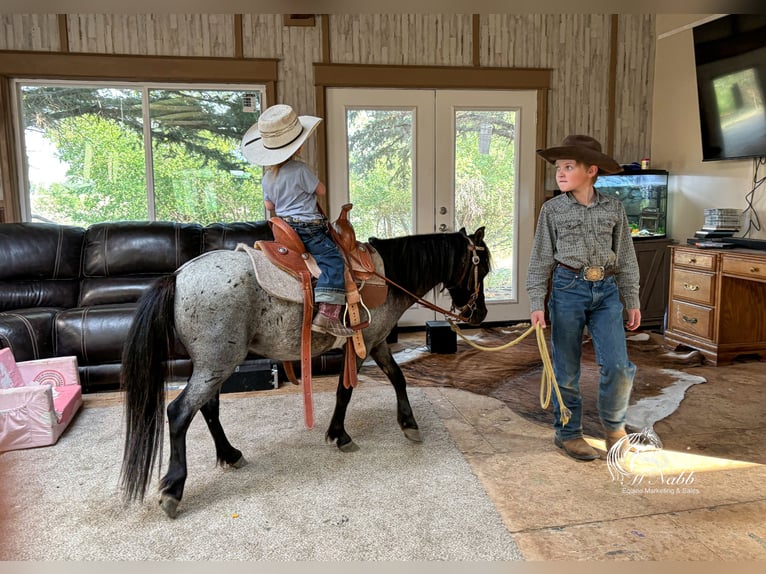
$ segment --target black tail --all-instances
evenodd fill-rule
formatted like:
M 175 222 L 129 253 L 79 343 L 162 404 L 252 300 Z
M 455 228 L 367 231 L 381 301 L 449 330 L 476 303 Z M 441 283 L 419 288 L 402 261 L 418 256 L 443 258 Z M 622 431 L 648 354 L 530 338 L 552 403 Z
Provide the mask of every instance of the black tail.
M 123 351 L 121 378 L 121 387 L 124 392 L 124 413 L 126 424 L 126 433 L 120 483 L 126 500 L 143 500 L 159 449 L 159 455 L 161 459 L 165 412 L 165 380 L 166 364 L 170 347 L 174 341 L 174 316 L 173 311 L 176 286 L 175 274 L 159 279 L 141 299 Z

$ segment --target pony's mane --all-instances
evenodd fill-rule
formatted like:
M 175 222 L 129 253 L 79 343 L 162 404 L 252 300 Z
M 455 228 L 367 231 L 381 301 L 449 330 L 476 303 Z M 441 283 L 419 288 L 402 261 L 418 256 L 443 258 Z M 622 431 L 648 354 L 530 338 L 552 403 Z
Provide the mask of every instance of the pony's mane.
M 369 238 L 369 242 L 380 254 L 384 262 L 386 276 L 393 281 L 412 290 L 424 292 L 453 278 L 464 265 L 468 255 L 466 238 L 458 233 L 437 233 L 407 236 L 388 239 Z

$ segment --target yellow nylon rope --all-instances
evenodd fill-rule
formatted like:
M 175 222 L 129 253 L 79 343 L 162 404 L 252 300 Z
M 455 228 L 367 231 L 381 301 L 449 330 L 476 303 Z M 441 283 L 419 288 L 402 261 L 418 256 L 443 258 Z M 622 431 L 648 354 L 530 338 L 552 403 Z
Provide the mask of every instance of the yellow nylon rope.
M 518 344 L 534 331 L 536 335 L 539 350 L 543 364 L 543 370 L 541 379 L 540 398 L 541 407 L 545 410 L 549 406 L 552 391 L 555 390 L 560 408 L 560 419 L 562 426 L 568 423 L 572 412 L 564 405 L 555 376 L 543 330 L 540 325 L 530 326 L 524 333 L 514 340 L 497 347 L 487 347 L 475 343 L 462 334 L 458 326 L 454 321 L 447 319 L 452 329 L 464 341 L 472 347 L 478 350 L 491 352 L 504 350 Z

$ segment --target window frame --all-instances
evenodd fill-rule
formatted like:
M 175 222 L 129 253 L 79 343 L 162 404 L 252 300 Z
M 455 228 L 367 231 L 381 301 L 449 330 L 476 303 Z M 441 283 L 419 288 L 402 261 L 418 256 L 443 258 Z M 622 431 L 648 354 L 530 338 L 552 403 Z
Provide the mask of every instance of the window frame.
M 152 156 L 152 145 L 150 125 L 151 110 L 147 105 L 149 92 L 153 90 L 247 91 L 260 93 L 263 107 L 267 105 L 265 85 L 261 84 L 229 84 L 150 82 L 129 82 L 125 81 L 41 79 L 13 78 L 11 82 L 14 98 L 12 104 L 14 123 L 14 139 L 16 146 L 16 156 L 19 160 L 18 191 L 16 195 L 19 204 L 20 220 L 34 222 L 30 199 L 30 183 L 28 179 L 29 167 L 26 160 L 25 137 L 20 98 L 20 86 L 38 86 L 57 87 L 78 86 L 96 89 L 108 88 L 131 89 L 140 93 L 142 102 L 142 121 L 144 126 L 142 138 L 145 154 L 144 166 L 146 179 L 146 201 L 148 220 L 155 221 L 157 196 L 154 181 L 154 164 Z
M 45 53 L 25 51 L 0 51 L 0 188 L 3 192 L 6 221 L 22 221 L 21 204 L 23 169 L 23 158 L 19 157 L 19 147 L 15 131 L 14 102 L 16 98 L 13 80 L 34 80 L 39 81 L 58 80 L 113 81 L 172 84 L 209 85 L 265 85 L 266 104 L 277 101 L 277 59 L 176 57 Z

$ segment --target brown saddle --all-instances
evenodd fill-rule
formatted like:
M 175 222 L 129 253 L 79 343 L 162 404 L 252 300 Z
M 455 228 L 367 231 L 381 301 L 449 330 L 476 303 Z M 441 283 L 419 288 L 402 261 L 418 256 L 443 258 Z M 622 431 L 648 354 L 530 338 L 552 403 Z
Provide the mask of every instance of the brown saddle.
M 369 325 L 369 309 L 382 305 L 387 298 L 387 286 L 384 280 L 377 275 L 373 257 L 374 249 L 369 245 L 357 241 L 353 227 L 347 216 L 353 204 L 345 204 L 338 219 L 330 228 L 330 235 L 338 246 L 345 260 L 345 276 L 348 323 L 354 334 L 345 344 L 344 386 L 348 387 L 357 385 L 356 357 L 366 358 L 366 351 L 362 334 L 362 330 Z M 318 277 L 321 272 L 295 230 L 281 218 L 273 217 L 269 221 L 274 237 L 273 241 L 256 241 L 255 245 L 272 263 L 297 279 L 302 287 L 304 308 L 301 337 L 301 382 L 303 386 L 305 421 L 307 428 L 313 428 L 313 403 L 311 387 L 311 324 L 313 317 L 313 277 Z M 294 384 L 298 382 L 290 362 L 284 362 L 283 366 L 288 377 Z M 367 320 L 362 321 L 359 305 L 368 309 Z

